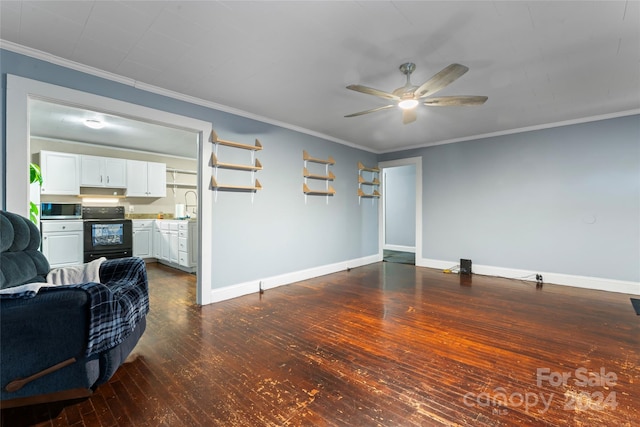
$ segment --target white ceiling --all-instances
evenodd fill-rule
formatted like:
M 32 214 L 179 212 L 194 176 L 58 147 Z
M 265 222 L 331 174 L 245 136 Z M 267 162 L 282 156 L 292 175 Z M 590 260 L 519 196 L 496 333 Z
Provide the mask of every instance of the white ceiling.
M 511 1 L 436 2 L 432 1 L 359 1 L 227 2 L 91 1 L 75 2 L 53 1 L 0 1 L 0 35 L 1 39 L 141 82 L 244 112 L 248 115 L 301 128 L 377 152 L 388 151 L 549 124 L 640 109 L 640 1 L 533 2 Z M 487 95 L 487 104 L 477 107 L 420 107 L 417 121 L 403 126 L 400 112 L 393 109 L 347 119 L 344 115 L 388 104 L 382 99 L 344 89 L 348 84 L 360 84 L 389 92 L 405 83 L 397 67 L 408 60 L 418 65 L 411 79 L 417 86 L 451 63 L 463 63 L 471 70 L 438 95 Z
M 197 155 L 197 134 L 183 130 L 96 111 L 34 99 L 29 104 L 30 119 L 29 123 L 31 136 L 48 138 L 99 145 L 106 145 L 111 147 L 132 150 L 143 151 L 195 159 Z M 85 120 L 96 120 L 102 123 L 103 127 L 99 129 L 92 129 L 85 125 Z

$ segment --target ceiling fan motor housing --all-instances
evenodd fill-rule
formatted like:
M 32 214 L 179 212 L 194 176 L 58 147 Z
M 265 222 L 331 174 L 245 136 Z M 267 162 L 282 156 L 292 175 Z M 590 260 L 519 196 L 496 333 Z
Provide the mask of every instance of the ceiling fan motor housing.
M 408 62 L 408 63 L 401 64 L 399 68 L 402 73 L 408 76 L 409 75 L 414 71 L 416 67 L 415 63 Z

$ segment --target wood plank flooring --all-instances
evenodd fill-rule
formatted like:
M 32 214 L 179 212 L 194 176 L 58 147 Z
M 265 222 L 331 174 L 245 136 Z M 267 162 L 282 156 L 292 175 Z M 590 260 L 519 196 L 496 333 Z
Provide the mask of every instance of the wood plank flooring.
M 195 306 L 195 277 L 157 264 L 148 265 L 151 293 L 151 310 L 146 331 L 135 351 L 139 358 L 122 366 L 110 381 L 85 400 L 2 410 L 2 426 L 417 426 L 458 425 L 489 426 L 637 426 L 640 419 L 640 317 L 635 314 L 628 295 L 549 285 L 537 289 L 533 283 L 480 276 L 465 277 L 403 264 L 379 263 L 203 307 Z

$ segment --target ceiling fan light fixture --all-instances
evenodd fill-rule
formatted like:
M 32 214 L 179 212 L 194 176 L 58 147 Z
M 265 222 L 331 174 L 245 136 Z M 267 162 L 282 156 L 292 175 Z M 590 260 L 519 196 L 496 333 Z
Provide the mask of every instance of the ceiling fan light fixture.
M 413 85 L 410 81 L 410 75 L 415 69 L 415 63 L 405 63 L 400 66 L 400 71 L 406 75 L 406 84 L 390 92 L 384 91 L 361 85 L 348 85 L 348 89 L 392 101 L 392 104 L 347 115 L 344 117 L 354 117 L 398 106 L 402 110 L 402 121 L 404 125 L 414 122 L 417 117 L 416 107 L 421 103 L 427 106 L 461 106 L 482 105 L 487 100 L 487 96 L 454 96 L 432 97 L 438 92 L 443 89 L 466 73 L 470 69 L 462 64 L 453 63 L 446 67 L 419 86 Z
M 418 100 L 412 99 L 406 99 L 399 102 L 398 105 L 401 109 L 406 110 L 412 109 L 416 107 L 419 103 Z
M 102 129 L 104 126 L 104 122 L 101 121 L 96 119 L 87 119 L 84 121 L 84 125 L 92 129 Z

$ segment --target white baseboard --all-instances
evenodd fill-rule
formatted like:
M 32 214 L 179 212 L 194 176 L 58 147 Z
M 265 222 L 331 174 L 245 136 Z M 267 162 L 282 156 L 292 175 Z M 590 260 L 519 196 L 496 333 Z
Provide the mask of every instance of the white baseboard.
M 406 246 L 389 244 L 385 244 L 383 249 L 388 250 L 400 251 L 405 252 L 415 253 L 416 251 L 415 246 Z
M 640 295 L 640 282 L 624 281 L 612 279 L 564 274 L 499 267 L 473 264 L 472 271 L 477 274 L 502 277 L 525 280 L 529 280 L 535 282 L 535 275 L 540 273 L 543 277 L 543 282 L 546 283 L 613 292 L 629 294 Z M 459 264 L 453 261 L 446 261 L 422 258 L 416 260 L 416 266 L 440 269 L 447 269 Z
M 382 256 L 378 254 L 373 255 L 360 258 L 312 268 L 308 269 L 260 279 L 249 281 L 211 290 L 211 297 L 209 301 L 212 303 L 226 300 L 253 293 L 259 292 L 260 288 L 266 290 L 293 283 L 357 267 L 382 261 Z

